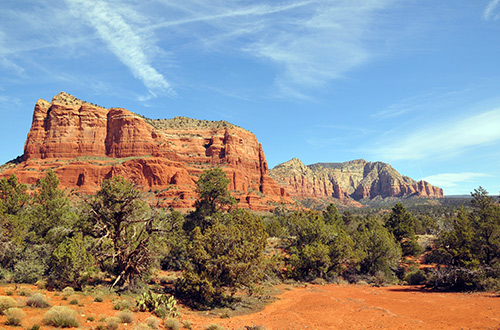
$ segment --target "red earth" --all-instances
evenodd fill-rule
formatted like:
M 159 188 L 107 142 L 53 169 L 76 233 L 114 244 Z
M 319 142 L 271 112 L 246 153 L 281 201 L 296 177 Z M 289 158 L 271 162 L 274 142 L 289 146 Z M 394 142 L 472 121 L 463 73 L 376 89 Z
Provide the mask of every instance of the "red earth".
M 260 326 L 268 330 L 321 329 L 500 329 L 500 297 L 494 293 L 457 293 L 425 291 L 418 287 L 401 286 L 375 287 L 364 285 L 333 285 L 310 285 L 302 287 L 284 286 L 284 292 L 278 295 L 276 301 L 266 306 L 263 310 L 246 315 L 223 318 L 212 312 L 194 312 L 180 305 L 180 320 L 189 321 L 192 325 L 192 329 L 204 329 L 210 324 L 217 324 L 227 329 L 245 329 L 245 326 Z M 105 296 L 103 302 L 95 302 L 93 296 L 78 293 L 63 301 L 63 294 L 44 291 L 40 292 L 46 295 L 51 305 L 66 305 L 78 311 L 81 329 L 96 329 L 98 325 L 104 325 L 99 320 L 117 313 L 113 308 L 113 301 L 124 299 L 116 296 Z M 23 306 L 23 300 L 27 298 L 17 294 L 20 292 L 11 284 L 0 286 L 0 295 L 6 295 L 9 291 L 13 298 L 17 299 L 28 316 L 21 325 L 25 329 L 35 324 L 41 325 L 41 329 L 54 329 L 41 323 L 42 316 L 48 309 L 40 309 Z M 135 320 L 134 324 L 121 324 L 119 329 L 132 329 L 152 314 L 146 313 L 134 313 Z M 5 317 L 0 315 L 0 328 L 9 329 L 11 326 L 4 325 Z M 22 286 L 36 292 L 41 291 L 33 286 Z M 79 305 L 69 305 L 72 299 L 78 299 Z M 95 320 L 89 321 L 88 316 L 92 316 Z

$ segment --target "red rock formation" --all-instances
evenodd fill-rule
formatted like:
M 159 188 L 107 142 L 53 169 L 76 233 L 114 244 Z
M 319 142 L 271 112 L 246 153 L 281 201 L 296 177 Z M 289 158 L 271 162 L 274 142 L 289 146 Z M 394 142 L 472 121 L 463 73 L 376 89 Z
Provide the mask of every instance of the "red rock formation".
M 291 199 L 268 174 L 268 168 L 262 148 L 253 134 L 241 128 L 226 122 L 209 122 L 180 117 L 168 120 L 149 120 L 122 108 L 105 109 L 82 101 L 62 92 L 50 102 L 39 100 L 35 106 L 32 126 L 28 135 L 21 164 L 7 168 L 0 175 L 4 177 L 16 173 L 21 183 L 34 184 L 44 175 L 43 171 L 50 168 L 59 176 L 61 186 L 87 193 L 94 193 L 104 179 L 120 175 L 155 193 L 156 197 L 162 204 L 179 208 L 191 208 L 196 198 L 195 185 L 197 178 L 204 169 L 220 166 L 231 180 L 230 188 L 241 206 L 256 210 L 273 210 L 276 203 L 292 203 Z
M 366 198 L 383 197 L 403 197 L 408 196 L 443 197 L 443 192 L 441 188 L 435 187 L 424 181 L 416 181 L 408 177 L 401 175 L 388 164 L 380 162 L 375 163 L 358 160 L 342 163 L 321 163 L 305 166 L 299 159 L 293 159 L 285 163 L 278 165 L 270 171 L 271 176 L 292 196 L 299 199 L 314 198 L 327 198 L 331 197 L 343 200 L 347 198 L 358 200 Z

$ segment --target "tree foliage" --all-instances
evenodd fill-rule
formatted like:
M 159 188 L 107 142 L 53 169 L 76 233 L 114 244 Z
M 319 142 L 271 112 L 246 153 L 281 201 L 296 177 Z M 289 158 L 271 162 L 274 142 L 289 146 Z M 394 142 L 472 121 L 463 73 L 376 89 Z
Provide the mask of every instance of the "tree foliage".
M 153 210 L 142 198 L 141 192 L 131 183 L 120 176 L 103 181 L 101 188 L 89 201 L 89 215 L 86 234 L 95 239 L 93 248 L 94 254 L 101 266 L 108 269 L 116 278 L 115 283 L 122 288 L 133 288 L 139 279 L 148 273 L 157 260 L 159 244 L 157 242 L 159 238 L 157 224 L 161 219 L 160 213 Z
M 197 188 L 198 198 L 195 203 L 195 211 L 191 213 L 186 222 L 185 227 L 187 231 L 190 231 L 199 226 L 202 231 L 211 225 L 212 216 L 222 211 L 227 210 L 233 205 L 236 204 L 236 200 L 230 193 L 228 189 L 230 181 L 224 172 L 221 168 L 214 168 L 205 171 L 201 174 L 197 182 Z
M 185 266 L 184 278 L 177 285 L 178 291 L 190 297 L 196 304 L 204 306 L 211 306 L 223 303 L 231 299 L 238 288 L 251 288 L 259 280 L 260 268 L 267 237 L 261 219 L 244 210 L 235 210 L 229 213 L 218 215 L 211 226 L 207 227 L 203 233 L 199 226 L 193 230 L 188 249 L 189 259 Z

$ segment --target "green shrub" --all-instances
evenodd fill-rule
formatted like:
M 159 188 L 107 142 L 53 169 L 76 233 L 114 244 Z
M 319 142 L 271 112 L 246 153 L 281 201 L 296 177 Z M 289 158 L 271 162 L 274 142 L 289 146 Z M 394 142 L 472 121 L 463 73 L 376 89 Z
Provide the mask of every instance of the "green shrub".
M 76 292 L 75 291 L 72 287 L 67 286 L 69 287 L 65 287 L 62 291 L 63 294 L 67 297 L 72 295 Z
M 6 310 L 13 307 L 17 307 L 18 305 L 17 301 L 11 297 L 5 296 L 0 296 L 0 315 L 3 315 L 5 310 Z
M 95 317 L 93 316 L 87 316 L 87 318 L 86 319 L 91 322 L 95 321 Z
M 40 308 L 45 308 L 50 307 L 50 305 L 45 298 L 46 297 L 39 293 L 36 293 L 27 299 L 26 304 L 27 305 L 31 307 Z
M 190 330 L 192 329 L 192 323 L 190 321 L 186 320 L 184 320 L 183 322 L 182 320 L 183 327 Z
M 108 317 L 105 322 L 106 324 L 106 328 L 109 330 L 116 330 L 119 328 L 120 320 L 118 317 Z
M 221 326 L 217 324 L 211 324 L 206 327 L 205 326 L 205 330 L 225 330 L 224 327 Z
M 13 307 L 4 311 L 7 320 L 6 323 L 7 325 L 18 326 L 20 325 L 22 321 L 26 318 L 26 316 L 25 312 L 21 309 L 19 308 Z
M 178 321 L 175 319 L 169 319 L 164 322 L 164 324 L 165 328 L 171 330 L 178 330 L 180 329 L 180 325 Z
M 117 316 L 120 320 L 120 323 L 127 323 L 129 324 L 134 322 L 134 314 L 130 311 L 120 311 L 116 313 L 116 318 Z
M 29 297 L 33 295 L 33 291 L 29 288 L 25 287 L 20 287 L 18 291 L 18 294 L 21 296 Z
M 45 272 L 45 265 L 40 261 L 35 259 L 31 259 L 26 260 L 22 260 L 16 263 L 14 267 L 13 276 L 13 280 L 17 283 L 26 283 L 33 284 L 40 280 Z
M 40 330 L 40 326 L 39 324 L 35 324 L 29 328 L 27 329 L 30 330 Z
M 140 323 L 136 325 L 133 329 L 134 330 L 151 330 L 151 329 L 148 325 L 143 323 Z
M 46 312 L 42 319 L 46 325 L 50 325 L 56 327 L 78 327 L 79 325 L 77 319 L 77 315 L 76 311 L 68 307 L 64 306 L 53 306 L 50 310 Z
M 68 303 L 71 305 L 78 305 L 79 303 L 77 299 L 73 299 Z
M 154 329 L 158 329 L 161 321 L 156 317 L 152 316 L 145 319 L 145 323 L 151 328 Z
M 120 300 L 116 302 L 115 302 L 113 306 L 114 309 L 117 310 L 128 310 L 132 309 L 133 305 L 134 305 L 131 301 L 127 300 Z
M 103 302 L 104 298 L 103 300 L 103 297 L 99 296 L 97 296 L 94 298 L 94 302 Z
M 420 269 L 418 269 L 413 271 L 406 274 L 405 277 L 405 281 L 407 281 L 409 285 L 417 285 L 424 284 L 427 280 L 427 278 L 424 271 Z

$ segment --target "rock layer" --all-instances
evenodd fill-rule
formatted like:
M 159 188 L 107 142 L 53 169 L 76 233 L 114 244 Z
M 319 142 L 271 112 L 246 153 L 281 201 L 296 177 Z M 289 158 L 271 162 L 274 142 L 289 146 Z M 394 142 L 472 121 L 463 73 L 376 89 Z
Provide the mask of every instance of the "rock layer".
M 216 166 L 221 167 L 231 180 L 230 188 L 241 206 L 255 210 L 272 210 L 276 203 L 292 203 L 291 199 L 268 174 L 268 167 L 262 147 L 253 134 L 246 130 L 223 121 L 216 122 L 196 120 L 182 117 L 163 120 L 151 120 L 121 108 L 106 109 L 77 99 L 61 91 L 50 103 L 41 99 L 35 105 L 32 125 L 26 141 L 21 163 L 7 167 L 0 175 L 4 177 L 13 173 L 17 175 L 20 181 L 29 184 L 34 184 L 43 176 L 46 169 L 52 168 L 60 179 L 61 186 L 85 193 L 94 193 L 104 179 L 117 175 L 121 175 L 155 194 L 156 199 L 165 205 L 180 208 L 192 208 L 196 195 L 195 190 L 197 177 L 203 170 Z
M 331 197 L 343 200 L 349 198 L 356 200 L 378 197 L 401 197 L 412 196 L 433 197 L 440 198 L 444 196 L 441 188 L 435 187 L 424 181 L 416 181 L 406 176 L 403 176 L 388 164 L 380 162 L 368 162 L 362 159 L 341 163 L 319 163 L 306 166 L 299 160 L 295 158 L 288 162 L 278 165 L 270 171 L 270 175 L 292 196 L 300 199 L 309 198 L 326 198 Z

